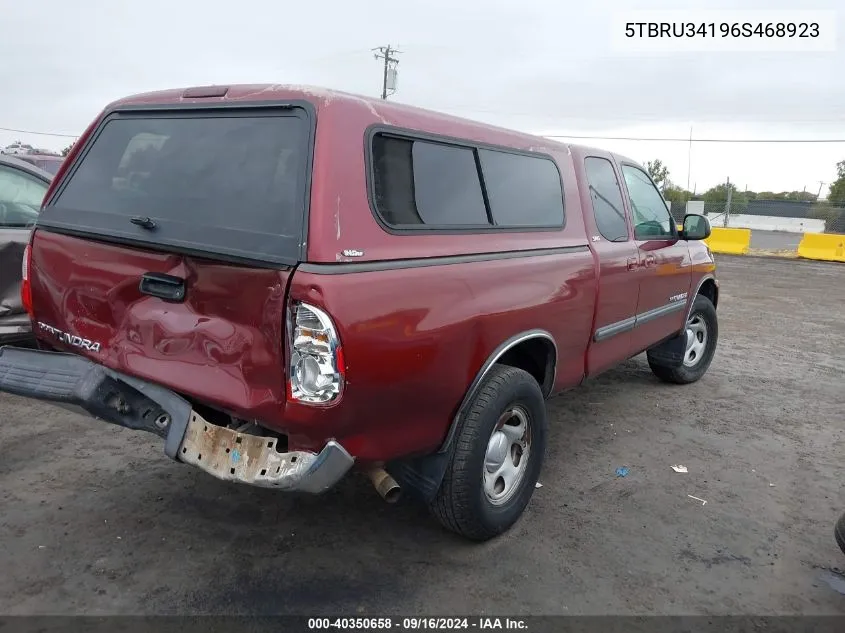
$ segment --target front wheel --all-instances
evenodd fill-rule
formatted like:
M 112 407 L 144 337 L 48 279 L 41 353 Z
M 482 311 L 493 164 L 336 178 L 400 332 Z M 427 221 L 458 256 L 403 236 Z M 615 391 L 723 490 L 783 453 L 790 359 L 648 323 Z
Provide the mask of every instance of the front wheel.
M 667 366 L 662 364 L 648 352 L 647 354 L 648 362 L 653 373 L 660 379 L 664 381 L 678 384 L 687 384 L 699 380 L 706 372 L 709 367 L 715 353 L 718 337 L 718 321 L 715 307 L 708 297 L 699 294 L 695 297 L 692 309 L 686 324 L 686 345 L 682 363 L 677 366 Z
M 496 364 L 487 375 L 468 413 L 460 424 L 452 455 L 440 488 L 430 506 L 433 515 L 447 528 L 467 538 L 478 541 L 488 540 L 508 530 L 521 516 L 533 493 L 541 468 L 546 446 L 547 430 L 545 402 L 537 381 L 524 370 Z

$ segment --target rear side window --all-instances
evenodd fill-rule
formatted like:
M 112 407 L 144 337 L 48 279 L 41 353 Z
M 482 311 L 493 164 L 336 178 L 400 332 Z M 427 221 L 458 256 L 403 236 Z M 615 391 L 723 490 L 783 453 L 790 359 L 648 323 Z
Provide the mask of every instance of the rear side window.
M 497 225 L 512 226 L 561 226 L 564 218 L 562 190 L 560 176 L 554 163 L 548 160 L 517 154 L 482 149 L 478 150 L 492 214 Z
M 473 150 L 466 148 L 422 142 L 413 142 L 411 155 L 413 170 L 413 184 L 417 209 L 422 222 L 427 225 L 482 225 L 488 222 L 487 214 Z
M 305 112 L 296 109 L 259 113 L 249 110 L 247 114 L 195 112 L 189 115 L 144 113 L 120 115 L 106 122 L 53 203 L 40 215 L 44 225 L 245 258 L 288 263 L 298 260 L 304 217 L 309 129 Z M 139 225 L 138 219 L 150 218 L 156 226 L 146 229 Z
M 555 164 L 550 159 L 489 149 L 400 137 L 379 133 L 374 136 L 372 150 L 373 193 L 376 211 L 387 225 L 400 228 L 453 228 L 476 229 L 505 228 L 560 228 L 564 221 L 563 197 L 560 176 Z
M 593 210 L 598 230 L 605 239 L 615 242 L 628 240 L 628 229 L 620 186 L 613 167 L 607 159 L 595 157 L 587 157 L 584 162 Z

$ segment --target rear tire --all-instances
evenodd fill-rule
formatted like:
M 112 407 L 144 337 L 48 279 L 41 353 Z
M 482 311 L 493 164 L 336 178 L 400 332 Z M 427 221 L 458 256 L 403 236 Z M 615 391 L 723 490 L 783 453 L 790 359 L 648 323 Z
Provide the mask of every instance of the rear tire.
M 649 365 L 654 375 L 664 382 L 679 384 L 689 384 L 697 381 L 705 374 L 711 363 L 716 349 L 718 338 L 718 323 L 716 310 L 710 299 L 700 294 L 695 297 L 690 315 L 685 326 L 689 340 L 682 364 L 678 366 L 667 366 L 662 364 L 647 351 L 647 356 Z
M 540 473 L 547 440 L 547 424 L 544 397 L 536 380 L 524 370 L 496 364 L 485 378 L 466 416 L 460 422 L 451 457 L 441 485 L 429 508 L 433 515 L 444 527 L 471 540 L 485 541 L 505 532 L 520 518 L 533 493 Z
M 843 514 L 836 523 L 834 532 L 836 541 L 843 553 L 845 553 L 845 514 Z

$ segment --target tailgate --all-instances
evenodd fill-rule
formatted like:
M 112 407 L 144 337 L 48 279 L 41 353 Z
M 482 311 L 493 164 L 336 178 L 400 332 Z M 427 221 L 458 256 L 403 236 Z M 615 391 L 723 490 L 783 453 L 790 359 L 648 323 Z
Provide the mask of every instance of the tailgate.
M 285 296 L 291 270 L 253 268 L 99 242 L 37 229 L 33 242 L 31 266 L 36 335 L 53 348 L 78 353 L 117 371 L 143 378 L 224 408 L 247 418 L 277 418 L 285 398 L 285 352 L 284 348 Z M 185 301 L 173 302 L 140 291 L 141 277 L 150 272 L 168 275 L 185 280 Z

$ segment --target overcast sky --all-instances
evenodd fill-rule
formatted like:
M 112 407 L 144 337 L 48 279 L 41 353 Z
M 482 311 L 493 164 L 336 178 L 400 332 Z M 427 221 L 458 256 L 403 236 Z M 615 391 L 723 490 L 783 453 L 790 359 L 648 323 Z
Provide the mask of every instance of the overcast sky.
M 587 2 L 488 0 L 323 0 L 319 2 L 280 2 L 276 0 L 145 0 L 141 2 L 84 0 L 0 0 L 2 31 L 0 43 L 0 127 L 71 134 L 78 134 L 108 101 L 136 92 L 209 83 L 283 82 L 320 85 L 375 96 L 381 92 L 381 70 L 370 49 L 387 43 L 400 44 L 399 87 L 392 99 L 535 133 L 606 136 L 689 137 L 691 125 L 694 137 L 749 138 L 845 138 L 845 27 L 845 4 L 840 0 L 813 0 L 806 9 L 839 9 L 835 53 L 752 53 L 622 54 L 610 45 L 614 14 L 634 8 L 794 8 L 795 3 L 776 0 L 699 1 L 695 0 L 654 0 L 646 3 L 605 0 Z M 687 143 L 591 140 L 579 142 L 619 151 L 640 162 L 659 157 L 670 166 L 670 179 L 683 186 L 701 191 L 729 178 L 739 186 L 757 190 L 816 190 L 834 177 L 836 161 L 845 160 L 845 144 L 693 144 L 690 161 Z M 16 140 L 59 150 L 71 139 L 0 131 L 0 146 Z

